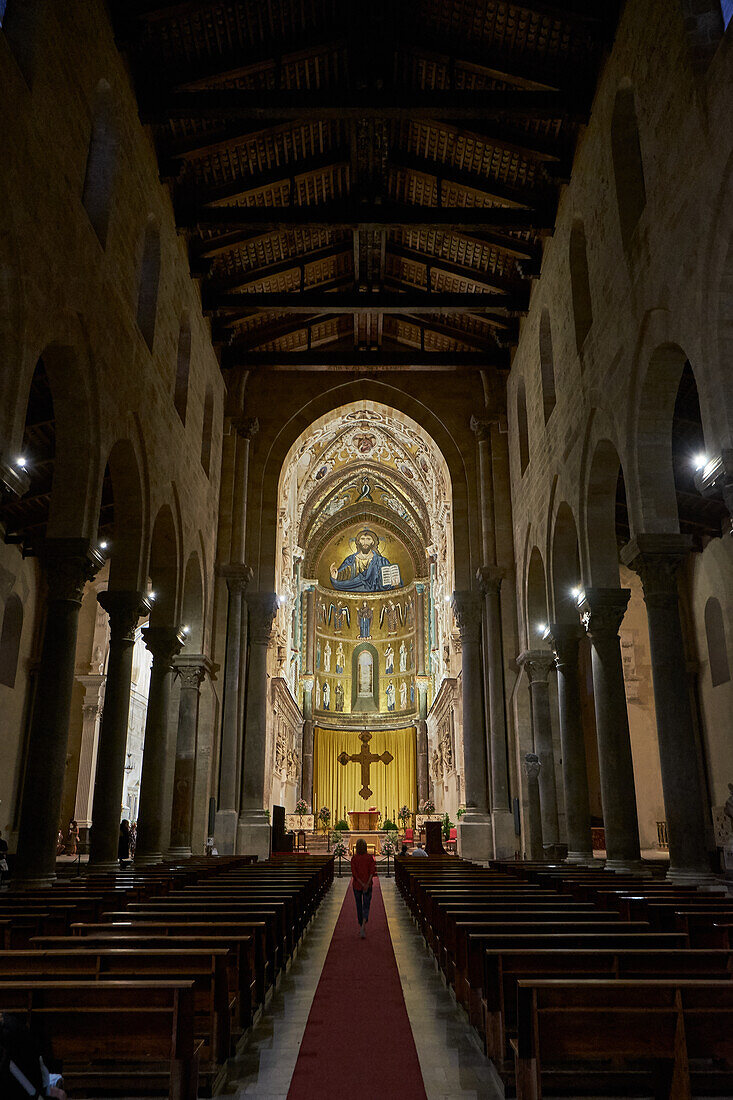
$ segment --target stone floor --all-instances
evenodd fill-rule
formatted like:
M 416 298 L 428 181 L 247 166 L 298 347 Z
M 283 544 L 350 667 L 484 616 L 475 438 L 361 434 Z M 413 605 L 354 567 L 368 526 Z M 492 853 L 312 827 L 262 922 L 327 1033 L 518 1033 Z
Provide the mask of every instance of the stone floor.
M 500 1082 L 487 1062 L 462 1010 L 458 1008 L 438 973 L 396 890 L 393 878 L 386 878 L 382 867 L 380 877 L 387 918 L 428 1100 L 498 1100 L 504 1095 Z M 337 878 L 292 963 L 242 1051 L 230 1064 L 228 1083 L 222 1095 L 238 1100 L 257 1097 L 261 1100 L 285 1100 L 311 1006 L 349 879 Z M 342 1022 L 334 1021 L 336 1031 Z

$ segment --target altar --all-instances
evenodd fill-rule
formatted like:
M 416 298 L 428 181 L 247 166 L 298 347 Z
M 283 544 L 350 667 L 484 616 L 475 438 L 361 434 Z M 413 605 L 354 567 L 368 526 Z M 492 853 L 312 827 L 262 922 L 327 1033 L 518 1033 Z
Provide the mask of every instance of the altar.
M 352 832 L 376 832 L 378 827 L 379 813 L 378 809 L 370 809 L 368 810 L 357 810 L 349 811 L 348 815 L 350 823 L 350 828 Z
M 355 854 L 357 841 L 363 839 L 366 844 L 368 853 L 375 855 L 381 854 L 383 841 L 387 835 L 384 831 L 367 831 L 353 832 L 349 834 L 347 842 L 350 854 Z

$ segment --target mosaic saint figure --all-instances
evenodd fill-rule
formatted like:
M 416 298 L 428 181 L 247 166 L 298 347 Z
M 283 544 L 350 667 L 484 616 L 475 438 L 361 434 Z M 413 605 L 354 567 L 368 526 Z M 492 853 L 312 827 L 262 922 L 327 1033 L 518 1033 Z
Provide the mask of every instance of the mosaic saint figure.
M 347 624 L 350 627 L 350 612 L 348 607 L 343 605 L 340 599 L 336 605 L 331 604 L 330 611 L 333 616 L 333 624 L 335 633 L 342 633 L 343 625 L 345 619 Z
M 335 710 L 338 712 L 343 712 L 344 708 L 344 690 L 343 683 L 340 681 L 336 684 L 334 693 L 335 699 Z
M 389 560 L 378 552 L 379 539 L 376 533 L 368 528 L 363 528 L 355 537 L 355 552 L 347 556 L 338 567 L 334 561 L 329 568 L 332 586 L 339 590 L 355 592 L 374 592 L 387 590 L 401 585 L 401 579 L 398 565 L 392 565 Z
M 407 681 L 403 679 L 400 685 L 400 706 L 401 710 L 407 710 Z
M 316 709 L 319 710 L 321 709 L 321 690 L 320 681 L 316 678 L 316 687 L 315 691 L 316 699 Z
M 315 656 L 316 669 L 320 669 L 321 665 L 321 644 L 320 639 L 317 639 L 316 648 L 316 658 Z
M 391 643 L 388 643 L 385 653 L 385 673 L 390 676 L 394 671 L 394 651 Z
M 388 711 L 395 711 L 395 689 L 393 681 L 391 679 L 388 683 L 386 688 L 387 704 Z
M 399 654 L 400 672 L 404 673 L 407 669 L 407 648 L 403 640 L 400 645 Z
M 341 642 L 339 642 L 336 652 L 335 661 L 336 661 L 335 668 L 337 674 L 342 674 L 345 666 L 345 656 L 343 646 Z
M 358 608 L 357 613 L 359 625 L 359 637 L 367 639 L 371 637 L 371 627 L 373 616 L 373 612 L 370 606 L 365 602 Z
M 325 672 L 330 672 L 331 666 L 331 657 L 332 653 L 330 644 L 327 640 L 323 654 L 323 667 Z
M 330 710 L 330 695 L 331 691 L 329 682 L 325 680 L 323 687 L 323 706 L 324 710 Z

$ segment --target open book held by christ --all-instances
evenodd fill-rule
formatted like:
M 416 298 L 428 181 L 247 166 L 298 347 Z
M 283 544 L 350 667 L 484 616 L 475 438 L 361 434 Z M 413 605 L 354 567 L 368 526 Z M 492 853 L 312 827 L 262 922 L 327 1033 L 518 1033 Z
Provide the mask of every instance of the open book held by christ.
M 383 565 L 381 569 L 381 574 L 382 586 L 385 588 L 401 586 L 401 578 L 399 564 L 390 564 L 388 565 Z

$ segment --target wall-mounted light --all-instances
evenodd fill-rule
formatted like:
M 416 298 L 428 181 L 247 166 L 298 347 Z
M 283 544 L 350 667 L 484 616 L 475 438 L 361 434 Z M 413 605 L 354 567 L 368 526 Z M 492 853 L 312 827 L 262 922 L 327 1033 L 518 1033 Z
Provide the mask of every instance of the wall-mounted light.
M 27 460 L 25 456 L 21 455 L 15 459 L 15 465 L 21 469 L 25 469 L 27 465 Z
M 101 540 L 98 545 L 100 550 L 105 551 L 108 547 L 109 543 L 105 540 Z
M 154 590 L 151 590 L 147 595 L 146 599 L 147 597 L 148 602 L 154 602 L 156 598 L 156 594 Z
M 187 624 L 182 627 L 182 633 L 187 636 L 190 632 L 190 628 Z
M 694 457 L 693 462 L 694 470 L 699 471 L 703 469 L 707 465 L 708 459 L 706 455 L 701 453 Z
M 576 586 L 571 589 L 571 594 L 574 599 L 577 600 L 581 593 L 581 589 Z
M 580 607 L 584 603 L 585 599 L 585 593 L 583 589 L 579 589 L 576 596 L 576 604 Z
M 537 632 L 543 637 L 547 630 L 547 623 L 539 623 L 537 626 Z

